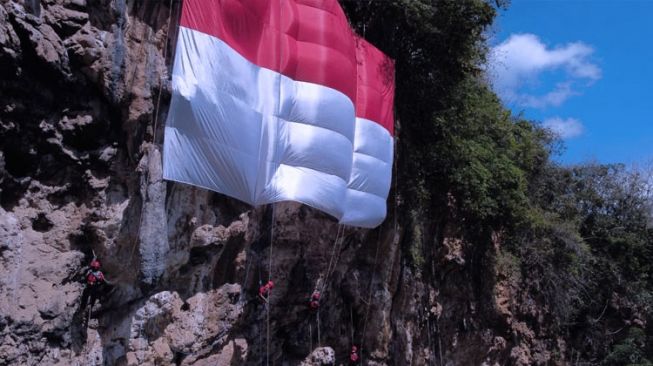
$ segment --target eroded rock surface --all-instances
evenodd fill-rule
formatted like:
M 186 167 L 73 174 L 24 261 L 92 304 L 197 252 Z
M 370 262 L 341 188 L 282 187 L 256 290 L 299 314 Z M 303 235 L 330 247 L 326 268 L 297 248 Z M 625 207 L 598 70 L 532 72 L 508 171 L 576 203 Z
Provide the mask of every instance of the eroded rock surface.
M 336 244 L 337 223 L 328 216 L 292 202 L 255 209 L 215 193 L 161 179 L 161 133 L 170 96 L 169 73 L 180 2 L 156 1 L 110 0 L 0 0 L 0 365 L 259 365 L 268 358 L 272 364 L 305 365 L 347 364 L 352 343 L 356 344 L 366 365 L 436 365 L 554 364 L 565 353 L 565 342 L 546 326 L 546 308 L 519 287 L 521 279 L 496 265 L 501 240 L 489 245 L 466 243 L 456 229 L 460 224 L 451 212 L 436 218 L 411 218 L 405 213 L 413 203 L 390 198 L 390 217 L 375 231 L 346 228 Z M 90 313 L 81 307 L 84 286 L 82 272 L 95 251 L 112 286 Z M 272 277 L 276 284 L 266 305 L 258 297 L 258 287 Z M 320 312 L 308 308 L 308 298 L 316 287 L 323 288 Z

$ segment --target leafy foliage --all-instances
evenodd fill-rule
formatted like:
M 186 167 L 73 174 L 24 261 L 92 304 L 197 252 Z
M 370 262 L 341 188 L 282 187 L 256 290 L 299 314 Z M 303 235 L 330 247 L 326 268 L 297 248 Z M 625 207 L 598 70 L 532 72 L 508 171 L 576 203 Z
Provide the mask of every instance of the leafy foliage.
M 542 294 L 552 309 L 558 329 L 572 337 L 582 334 L 584 341 L 574 346 L 585 350 L 586 359 L 605 357 L 604 364 L 626 364 L 644 362 L 643 356 L 627 363 L 621 358 L 627 349 L 634 355 L 650 355 L 652 350 L 644 345 L 653 340 L 652 333 L 643 334 L 637 342 L 624 339 L 634 321 L 640 324 L 653 317 L 651 302 L 653 291 L 653 231 L 650 226 L 652 214 L 649 173 L 626 168 L 622 165 L 587 164 L 573 167 L 561 167 L 549 162 L 530 182 L 529 193 L 532 221 L 514 233 L 512 248 L 523 260 L 523 270 L 535 275 L 531 290 Z
M 507 110 L 485 82 L 482 66 L 487 56 L 487 32 L 499 8 L 507 7 L 507 1 L 457 0 L 362 0 L 341 2 L 353 26 L 362 35 L 396 61 L 397 165 L 399 169 L 397 189 L 406 202 L 416 203 L 405 210 L 408 262 L 418 267 L 426 263 L 423 251 L 428 250 L 429 224 L 423 223 L 415 216 L 437 218 L 431 225 L 439 225 L 440 212 L 449 212 L 462 225 L 466 239 L 478 247 L 477 253 L 485 253 L 493 233 L 504 232 L 503 249 L 494 260 L 498 270 L 509 271 L 525 292 L 542 301 L 550 313 L 554 330 L 569 342 L 569 349 L 578 350 L 585 360 L 610 364 L 644 363 L 653 358 L 653 326 L 642 329 L 633 326 L 634 322 L 653 322 L 653 192 L 653 170 L 646 172 L 627 169 L 622 165 L 587 164 L 573 167 L 562 167 L 551 161 L 551 155 L 559 151 L 561 145 L 552 132 Z
M 622 341 L 618 343 L 603 361 L 603 365 L 618 366 L 643 365 L 653 365 L 651 361 L 647 359 L 642 350 L 645 342 L 646 336 L 643 330 L 639 328 L 632 328 L 629 332 L 627 337 Z
M 463 215 L 476 225 L 475 230 L 479 231 L 499 223 L 511 225 L 525 215 L 521 212 L 526 205 L 526 189 L 529 176 L 548 158 L 550 134 L 528 122 L 514 119 L 483 80 L 482 68 L 487 52 L 485 33 L 497 12 L 490 3 L 480 0 L 441 1 L 419 0 L 390 0 L 386 1 L 344 1 L 343 5 L 355 29 L 396 61 L 396 110 L 399 123 L 397 131 L 399 136 L 398 161 L 400 180 L 408 183 L 405 193 L 415 202 L 422 202 L 427 209 L 439 209 L 447 204 L 447 193 L 453 193 Z

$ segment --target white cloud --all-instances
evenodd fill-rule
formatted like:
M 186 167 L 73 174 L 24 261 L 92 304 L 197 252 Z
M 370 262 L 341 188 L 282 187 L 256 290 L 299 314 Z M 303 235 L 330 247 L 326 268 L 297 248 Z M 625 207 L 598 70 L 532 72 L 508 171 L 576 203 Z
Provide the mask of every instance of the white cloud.
M 562 82 L 557 84 L 553 90 L 547 92 L 546 94 L 537 96 L 524 93 L 520 94 L 510 90 L 504 92 L 502 96 L 506 100 L 517 104 L 523 107 L 544 109 L 549 106 L 557 107 L 564 103 L 569 97 L 580 94 L 578 92 L 573 90 L 571 82 Z
M 579 93 L 574 88 L 580 82 L 588 85 L 601 78 L 601 69 L 590 59 L 594 51 L 593 47 L 581 42 L 575 42 L 550 48 L 541 41 L 535 34 L 513 34 L 507 40 L 492 48 L 489 57 L 489 70 L 495 89 L 506 102 L 513 103 L 523 107 L 544 108 L 551 106 L 558 106 L 565 102 L 568 98 Z M 529 93 L 523 90 L 538 85 L 540 77 L 545 73 L 562 71 L 563 76 L 554 89 L 539 95 Z
M 579 136 L 584 132 L 584 127 L 582 123 L 578 120 L 573 118 L 568 118 L 564 119 L 559 117 L 555 117 L 544 120 L 543 126 L 551 130 L 557 134 L 563 139 L 567 139 Z

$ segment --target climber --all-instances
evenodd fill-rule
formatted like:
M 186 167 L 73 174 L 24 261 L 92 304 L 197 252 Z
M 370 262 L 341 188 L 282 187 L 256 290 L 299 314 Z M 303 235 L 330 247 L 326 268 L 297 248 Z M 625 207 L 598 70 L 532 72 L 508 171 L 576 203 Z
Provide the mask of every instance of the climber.
M 86 277 L 87 285 L 90 287 L 94 288 L 97 286 L 99 286 L 105 282 L 105 278 L 104 275 L 100 269 L 101 265 L 99 261 L 94 257 L 89 266 Z
M 90 305 L 90 310 L 92 311 L 94 305 L 106 291 L 106 286 L 111 284 L 106 278 L 104 274 L 101 270 L 101 263 L 93 252 L 93 258 L 90 263 L 84 274 L 86 286 L 82 295 L 82 309 L 85 309 L 87 305 Z
M 274 285 L 273 281 L 269 280 L 266 284 L 261 286 L 259 289 L 259 296 L 262 301 L 266 303 L 268 302 L 268 299 L 271 291 L 274 287 Z
M 352 347 L 350 355 L 350 365 L 352 365 L 357 364 L 359 360 L 358 351 L 357 347 L 354 345 L 352 345 Z
M 317 289 L 315 290 L 314 290 L 311 296 L 311 298 L 309 302 L 309 306 L 312 310 L 316 310 L 319 308 L 320 304 L 320 293 Z

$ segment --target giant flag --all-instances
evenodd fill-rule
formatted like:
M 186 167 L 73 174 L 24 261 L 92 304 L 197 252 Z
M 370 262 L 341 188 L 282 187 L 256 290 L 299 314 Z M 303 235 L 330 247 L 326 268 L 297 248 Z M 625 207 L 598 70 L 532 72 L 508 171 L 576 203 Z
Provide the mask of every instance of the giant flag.
M 254 205 L 290 200 L 304 203 L 334 216 L 344 224 L 363 227 L 376 227 L 385 219 L 387 195 L 390 187 L 393 155 L 393 122 L 394 66 L 390 59 L 373 46 L 353 33 L 337 0 L 184 0 L 181 17 L 172 80 L 173 94 L 165 129 L 164 148 L 164 178 L 217 191 Z

